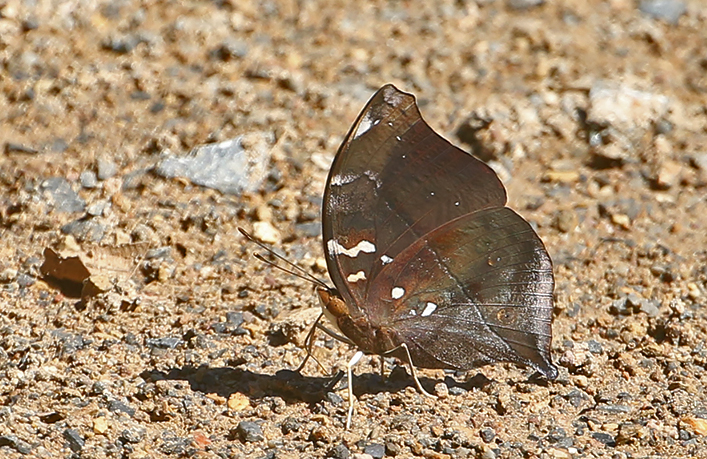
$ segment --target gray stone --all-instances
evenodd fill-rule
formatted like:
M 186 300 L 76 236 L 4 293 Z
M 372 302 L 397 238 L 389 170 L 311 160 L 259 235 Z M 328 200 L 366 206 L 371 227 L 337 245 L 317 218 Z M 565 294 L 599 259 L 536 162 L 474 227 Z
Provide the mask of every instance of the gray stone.
M 644 13 L 656 19 L 659 19 L 673 25 L 677 24 L 680 17 L 688 10 L 685 2 L 678 0 L 642 0 L 639 5 L 639 10 Z
M 81 183 L 82 187 L 89 189 L 96 188 L 98 185 L 98 180 L 95 172 L 88 170 L 81 172 L 79 179 L 80 183 Z
M 652 124 L 666 114 L 669 107 L 669 98 L 663 95 L 637 89 L 626 84 L 600 80 L 592 86 L 589 96 L 588 121 L 601 126 L 612 126 L 622 133 L 630 132 L 635 129 L 644 130 L 651 128 Z
M 544 0 L 507 0 L 507 4 L 511 9 L 520 10 L 525 10 L 542 5 L 544 2 Z
M 85 441 L 77 431 L 73 429 L 66 429 L 63 433 L 64 438 L 68 443 L 69 448 L 76 453 L 80 452 L 85 444 Z
M 40 189 L 52 202 L 54 208 L 57 212 L 68 213 L 84 211 L 86 204 L 71 187 L 70 183 L 64 177 L 53 177 L 46 180 L 40 185 Z
M 372 443 L 364 447 L 364 453 L 369 455 L 375 459 L 382 459 L 385 455 L 385 446 L 381 444 Z
M 167 151 L 164 158 L 157 164 L 155 171 L 158 175 L 167 178 L 183 177 L 198 185 L 218 190 L 223 193 L 237 195 L 244 191 L 252 192 L 257 191 L 267 174 L 270 152 L 265 142 L 257 142 L 248 148 L 244 148 L 240 137 L 228 141 L 196 147 L 189 155 L 178 157 Z
M 96 220 L 89 218 L 82 218 L 64 225 L 61 229 L 62 233 L 72 235 L 77 241 L 81 242 L 86 241 L 96 243 L 101 241 L 105 233 L 105 226 L 100 223 Z
M 118 167 L 111 159 L 104 157 L 99 157 L 96 162 L 97 176 L 98 180 L 105 180 L 114 176 L 115 176 L 118 171 Z
M 245 443 L 256 442 L 263 441 L 264 437 L 261 427 L 257 423 L 250 421 L 241 421 L 236 428 L 236 432 L 240 440 Z

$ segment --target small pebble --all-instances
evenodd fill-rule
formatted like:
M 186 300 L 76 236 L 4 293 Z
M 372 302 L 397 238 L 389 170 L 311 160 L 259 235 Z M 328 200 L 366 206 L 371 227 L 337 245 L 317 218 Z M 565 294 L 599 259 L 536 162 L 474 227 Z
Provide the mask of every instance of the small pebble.
M 229 397 L 227 403 L 228 408 L 233 411 L 238 412 L 242 411 L 250 407 L 250 400 L 245 394 L 238 392 L 233 392 Z
M 124 429 L 121 433 L 119 439 L 121 441 L 124 443 L 129 443 L 133 444 L 140 443 L 145 437 L 146 432 L 144 428 L 132 428 L 128 429 Z
M 486 428 L 481 429 L 480 434 L 479 432 L 481 439 L 486 443 L 488 443 L 492 442 L 495 437 L 495 431 L 491 428 L 490 427 L 486 427 Z
M 82 187 L 89 189 L 96 188 L 98 185 L 98 180 L 95 172 L 87 170 L 81 173 L 79 178 L 80 184 L 81 182 Z
M 111 400 L 108 405 L 108 409 L 112 412 L 121 412 L 127 414 L 132 417 L 136 412 L 135 408 L 132 407 L 121 401 L 117 400 Z
M 281 233 L 270 223 L 261 221 L 253 223 L 253 236 L 260 241 L 264 243 L 275 245 L 279 244 L 282 239 Z
M 118 171 L 118 167 L 111 159 L 102 156 L 98 158 L 96 165 L 97 178 L 100 180 L 105 180 L 114 176 Z
M 95 418 L 93 421 L 93 429 L 94 433 L 103 435 L 104 434 L 108 431 L 109 426 L 108 422 L 105 417 L 101 416 L 102 417 Z
M 434 388 L 435 392 L 435 394 L 438 398 L 443 399 L 447 398 L 449 395 L 449 389 L 447 385 L 443 382 L 441 382 L 436 384 Z
M 80 452 L 85 444 L 85 441 L 77 431 L 73 429 L 66 429 L 63 433 L 64 438 L 68 443 L 69 448 L 76 453 Z
M 238 425 L 236 429 L 237 436 L 242 442 L 246 443 L 263 441 L 264 437 L 261 427 L 257 423 L 250 421 L 241 421 Z
M 668 189 L 673 187 L 678 184 L 683 168 L 681 164 L 674 161 L 664 161 L 658 169 L 654 180 L 656 189 Z
M 350 459 L 351 455 L 350 450 L 342 443 L 330 449 L 327 454 L 327 457 L 331 457 L 333 459 Z
M 673 25 L 677 25 L 679 18 L 688 10 L 685 2 L 678 0 L 642 0 L 639 5 L 640 11 L 656 19 L 659 19 Z
M 385 446 L 381 444 L 373 443 L 368 445 L 364 449 L 364 453 L 370 456 L 375 459 L 382 459 L 385 455 Z

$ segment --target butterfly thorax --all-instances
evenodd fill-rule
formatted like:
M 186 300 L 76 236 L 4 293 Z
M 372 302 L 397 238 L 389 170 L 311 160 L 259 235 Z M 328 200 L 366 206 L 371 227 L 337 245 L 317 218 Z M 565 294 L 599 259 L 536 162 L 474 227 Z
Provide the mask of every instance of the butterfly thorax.
M 364 316 L 355 318 L 351 316 L 348 306 L 335 289 L 318 288 L 317 292 L 325 315 L 338 332 L 350 339 L 362 352 L 369 354 L 387 354 L 392 350 L 400 347 L 401 342 L 394 330 L 384 326 L 375 326 Z

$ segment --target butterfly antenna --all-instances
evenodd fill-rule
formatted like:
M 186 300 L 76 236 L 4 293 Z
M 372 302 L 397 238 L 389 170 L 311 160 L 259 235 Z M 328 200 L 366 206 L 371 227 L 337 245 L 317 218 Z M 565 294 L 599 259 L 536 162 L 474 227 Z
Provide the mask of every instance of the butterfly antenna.
M 309 273 L 304 269 L 280 255 L 256 239 L 250 234 L 242 228 L 237 229 L 249 240 L 268 252 L 270 254 L 293 269 L 288 269 L 266 259 L 261 254 L 254 254 L 254 257 L 263 262 L 273 267 L 292 275 L 301 279 L 315 284 L 324 288 L 329 289 L 329 286 Z

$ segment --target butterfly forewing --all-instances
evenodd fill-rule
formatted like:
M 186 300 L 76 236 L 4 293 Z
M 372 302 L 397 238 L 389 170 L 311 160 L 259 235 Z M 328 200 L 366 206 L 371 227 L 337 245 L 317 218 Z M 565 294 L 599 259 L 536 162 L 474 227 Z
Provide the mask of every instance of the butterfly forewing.
M 350 131 L 336 156 L 329 175 L 324 200 L 323 225 L 324 244 L 330 275 L 354 314 L 360 308 L 372 279 L 405 248 L 444 222 L 483 208 L 503 206 L 506 200 L 505 190 L 495 174 L 487 165 L 455 147 L 432 130 L 422 119 L 413 96 L 399 91 L 391 85 L 386 85 L 373 96 Z

